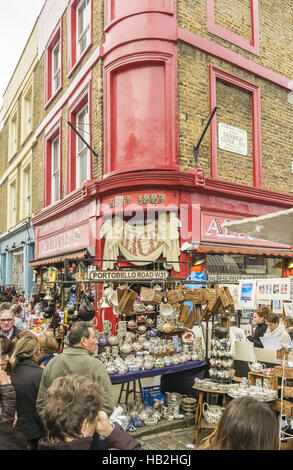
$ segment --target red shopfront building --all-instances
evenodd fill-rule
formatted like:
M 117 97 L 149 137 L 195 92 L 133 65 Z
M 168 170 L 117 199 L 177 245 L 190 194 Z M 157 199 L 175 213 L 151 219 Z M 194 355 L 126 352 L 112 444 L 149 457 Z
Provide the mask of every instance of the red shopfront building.
M 156 234 L 160 227 L 159 218 L 162 213 L 175 214 L 173 232 L 174 250 L 170 253 L 178 255 L 178 261 L 192 262 L 204 256 L 206 263 L 200 266 L 211 272 L 217 263 L 213 263 L 213 258 L 229 256 L 235 271 L 228 270 L 229 263 L 219 262 L 214 274 L 241 275 L 253 274 L 253 261 L 262 276 L 267 275 L 277 277 L 289 275 L 286 259 L 293 257 L 292 247 L 242 236 L 228 231 L 221 226 L 224 221 L 262 215 L 293 206 L 293 196 L 261 189 L 261 169 L 258 161 L 254 161 L 255 174 L 253 187 L 217 179 L 215 149 L 211 145 L 211 177 L 207 177 L 201 167 L 185 172 L 180 170 L 178 135 L 178 66 L 177 62 L 178 40 L 185 37 L 177 24 L 177 0 L 143 0 L 139 2 L 123 2 L 116 0 L 107 0 L 105 4 L 105 40 L 100 52 L 104 62 L 104 177 L 100 180 L 93 179 L 85 182 L 82 187 L 33 216 L 32 220 L 35 230 L 35 258 L 33 265 L 43 265 L 55 259 L 81 257 L 89 254 L 96 259 L 105 259 L 107 237 L 103 225 L 114 216 L 127 223 L 133 216 L 133 211 L 144 215 L 144 224 L 149 213 L 155 222 L 153 242 L 142 243 L 138 236 L 121 236 L 118 248 L 110 253 L 120 262 L 127 260 L 133 255 L 133 261 L 157 255 L 156 260 L 166 261 L 167 248 Z M 184 279 L 189 275 L 188 264 L 171 265 L 170 276 Z M 259 97 L 258 90 L 252 89 L 255 106 Z M 260 151 L 259 135 L 253 145 Z M 97 268 L 104 268 L 101 261 Z M 140 264 L 129 262 L 134 267 Z M 279 262 L 278 269 L 273 267 Z

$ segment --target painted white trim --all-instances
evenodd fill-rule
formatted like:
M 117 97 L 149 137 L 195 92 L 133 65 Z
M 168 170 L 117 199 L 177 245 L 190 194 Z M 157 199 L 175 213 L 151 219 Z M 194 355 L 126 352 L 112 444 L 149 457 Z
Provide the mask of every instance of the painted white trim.
M 6 170 L 2 176 L 0 180 L 0 186 L 4 183 L 9 176 L 16 168 L 19 164 L 26 156 L 30 151 L 35 143 L 37 139 L 33 136 L 32 136 L 25 146 L 16 159 Z
M 97 48 L 90 57 L 86 64 L 84 65 L 63 95 L 44 119 L 35 132 L 35 138 L 37 139 L 39 136 L 54 117 L 59 110 L 66 104 L 71 96 L 71 94 L 75 91 L 78 86 L 79 82 L 83 79 L 92 68 L 95 64 L 102 56 L 102 46 L 98 46 Z

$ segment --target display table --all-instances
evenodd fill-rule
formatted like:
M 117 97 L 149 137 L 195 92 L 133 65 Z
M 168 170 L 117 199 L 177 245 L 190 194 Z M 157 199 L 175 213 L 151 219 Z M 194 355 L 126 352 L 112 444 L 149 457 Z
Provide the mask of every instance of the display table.
M 192 361 L 177 365 L 173 365 L 169 367 L 159 368 L 153 368 L 149 370 L 141 370 L 137 372 L 129 372 L 122 374 L 111 374 L 110 377 L 112 384 L 122 384 L 118 401 L 120 404 L 121 397 L 124 390 L 126 393 L 126 399 L 125 401 L 127 405 L 129 394 L 132 393 L 136 396 L 136 393 L 140 393 L 140 397 L 143 402 L 142 386 L 141 385 L 140 379 L 152 377 L 157 376 L 163 376 L 172 374 L 183 373 L 187 371 L 190 371 L 194 373 L 194 377 L 197 376 L 197 370 L 201 374 L 203 374 L 203 369 L 206 365 L 206 361 Z M 130 381 L 133 383 L 133 387 L 130 391 L 129 386 Z M 138 381 L 138 390 L 137 392 L 136 385 L 136 381 Z M 127 383 L 126 389 L 124 389 L 124 384 Z
M 227 395 L 226 399 L 229 401 L 233 399 L 228 396 L 228 391 L 222 391 L 216 390 L 198 385 L 194 384 L 193 387 L 195 390 L 199 391 L 198 404 L 197 404 L 195 420 L 194 433 L 194 438 L 193 442 L 198 444 L 198 440 L 199 434 L 202 428 L 214 429 L 216 425 L 212 425 L 208 423 L 202 418 L 204 398 L 205 393 L 211 393 L 219 395 Z
M 149 370 L 140 370 L 137 372 L 129 372 L 122 374 L 111 374 L 110 377 L 112 384 L 117 384 L 145 378 L 152 377 L 160 375 L 165 375 L 172 374 L 188 370 L 201 368 L 206 365 L 206 361 L 192 361 L 177 365 L 173 365 L 169 367 L 159 368 L 153 368 Z

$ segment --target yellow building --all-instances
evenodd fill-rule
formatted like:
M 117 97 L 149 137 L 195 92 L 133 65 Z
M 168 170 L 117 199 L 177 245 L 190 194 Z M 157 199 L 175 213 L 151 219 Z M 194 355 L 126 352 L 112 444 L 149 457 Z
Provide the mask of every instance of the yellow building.
M 2 127 L 0 135 L 1 148 L 0 152 L 0 190 L 2 205 L 0 219 L 1 286 L 13 286 L 17 290 L 23 288 L 29 295 L 32 285 L 32 271 L 27 267 L 29 261 L 33 256 L 33 232 L 30 221 L 32 210 L 31 198 L 32 178 L 31 162 L 32 158 L 32 149 L 36 142 L 34 133 L 37 123 L 37 117 L 35 112 L 37 96 L 34 81 L 35 70 L 38 58 L 38 27 L 36 22 L 3 96 L 2 121 Z

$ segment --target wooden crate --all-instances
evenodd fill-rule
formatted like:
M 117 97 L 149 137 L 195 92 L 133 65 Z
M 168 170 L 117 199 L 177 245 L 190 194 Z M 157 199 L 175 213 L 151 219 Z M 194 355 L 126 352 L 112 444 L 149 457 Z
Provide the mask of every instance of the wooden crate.
M 282 351 L 280 348 L 278 351 L 277 349 L 277 353 L 276 355 L 277 359 L 283 360 L 285 358 L 286 361 L 293 361 L 293 352 L 286 351 Z
M 289 397 L 292 398 L 293 396 L 293 383 L 292 386 L 284 386 L 283 393 L 283 394 L 285 397 Z
M 282 441 L 281 444 L 281 450 L 293 450 L 293 439 L 289 439 Z
M 255 385 L 256 379 L 256 378 L 269 379 L 270 381 L 270 388 L 277 391 L 278 389 L 278 378 L 275 376 L 270 376 L 265 374 L 253 372 L 248 372 L 248 382 L 247 380 L 248 385 L 253 386 Z
M 293 368 L 291 367 L 286 367 L 285 365 L 285 375 L 284 373 L 285 378 L 289 379 L 293 379 Z M 283 375 L 283 367 L 281 366 L 275 366 L 275 376 L 280 377 L 284 376 Z
M 291 416 L 293 415 L 292 410 L 293 412 L 293 403 L 289 402 L 290 401 L 283 400 L 283 414 L 288 415 L 286 416 Z M 278 399 L 273 402 L 272 403 L 272 409 L 280 413 L 281 409 L 281 399 Z

